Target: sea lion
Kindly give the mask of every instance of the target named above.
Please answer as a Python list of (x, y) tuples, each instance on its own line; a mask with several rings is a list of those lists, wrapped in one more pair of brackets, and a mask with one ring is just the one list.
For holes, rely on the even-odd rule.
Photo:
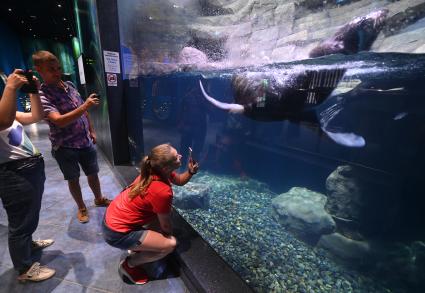
[(342, 145), (352, 147), (361, 147), (365, 146), (365, 140), (360, 136), (353, 133), (337, 132), (328, 128), (329, 122), (341, 111), (341, 107), (338, 103), (323, 111), (316, 113), (317, 106), (323, 103), (337, 86), (346, 72), (345, 68), (336, 67), (331, 69), (319, 69), (293, 73), (283, 72), (249, 72), (234, 74), (231, 81), (236, 103), (225, 103), (217, 100), (207, 94), (200, 80), (200, 86), (204, 97), (211, 103), (217, 107), (235, 114), (242, 114), (254, 120), (261, 121), (279, 121), (288, 120), (294, 122), (303, 122), (320, 124), (322, 130), (335, 142)]
[[(361, 147), (365, 146), (365, 140), (360, 136), (353, 133), (346, 133), (330, 131), (327, 127), (330, 120), (341, 110), (337, 103), (316, 116), (315, 107), (321, 104), (334, 90), (345, 73), (346, 69), (340, 68), (312, 70), (285, 76), (275, 72), (251, 72), (232, 75), (232, 86), (234, 90), (235, 104), (231, 104), (220, 102), (208, 95), (205, 91), (200, 80), (200, 86), (205, 98), (220, 109), (227, 110), (231, 113), (243, 114), (252, 119), (262, 121), (275, 121), (288, 120), (296, 122), (308, 122), (319, 123), (323, 131), (333, 140), (339, 144), (351, 147)], [(309, 53), (310, 58), (339, 53), (347, 55), (370, 49), (373, 43), (382, 29), (389, 11), (385, 8), (370, 13), (365, 16), (357, 17), (337, 31), (333, 37), (322, 42)]]
[(340, 53), (348, 55), (357, 53), (360, 51), (368, 51), (382, 29), (389, 11), (388, 9), (379, 9), (381, 10), (374, 11), (364, 16), (355, 18), (352, 21), (345, 25), (336, 32), (334, 36), (322, 42), (316, 47), (310, 51), (309, 56), (313, 58), (327, 55)]
[[(346, 70), (342, 68), (311, 70), (299, 72), (264, 72), (254, 73), (250, 72), (233, 75), (231, 83), (234, 90), (235, 103), (243, 105), (243, 111), (238, 111), (251, 119), (262, 121), (276, 121), (283, 120), (313, 122), (318, 122), (316, 116), (311, 114), (311, 110), (316, 106), (322, 103), (331, 93), (343, 76)], [(236, 107), (231, 107), (230, 112), (235, 112)]]
[(316, 117), (311, 117), (307, 115), (311, 109), (320, 104), (328, 97), (338, 84), (347, 69), (341, 68), (335, 68), (331, 69), (325, 69), (309, 70), (301, 72), (246, 72), (232, 75), (231, 83), (234, 93), (235, 104), (224, 103), (217, 100), (207, 94), (200, 80), (200, 86), (204, 97), (210, 102), (217, 107), (235, 114), (243, 114), (252, 119), (260, 121), (275, 121), (284, 120), (317, 122)]

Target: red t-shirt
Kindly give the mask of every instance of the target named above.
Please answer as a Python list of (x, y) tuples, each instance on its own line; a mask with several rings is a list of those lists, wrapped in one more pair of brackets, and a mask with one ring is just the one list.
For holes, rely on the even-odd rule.
[[(153, 180), (147, 188), (143, 198), (139, 195), (132, 199), (128, 196), (131, 189), (131, 187), (127, 188), (118, 195), (110, 204), (106, 211), (105, 220), (108, 227), (117, 232), (126, 233), (133, 230), (138, 230), (142, 229), (142, 226), (152, 221), (156, 216), (156, 214), (165, 214), (170, 212), (173, 197), (173, 193), (170, 181), (166, 182), (162, 181), (159, 177), (154, 176)], [(140, 181), (140, 174), (134, 181), (132, 185)], [(171, 179), (176, 175), (173, 171), (170, 178)]]

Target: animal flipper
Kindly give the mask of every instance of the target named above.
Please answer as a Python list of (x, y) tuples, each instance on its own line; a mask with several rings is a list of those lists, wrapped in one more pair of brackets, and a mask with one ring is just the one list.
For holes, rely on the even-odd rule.
[(329, 127), (329, 123), (343, 110), (343, 103), (342, 99), (338, 99), (336, 102), (329, 107), (319, 113), (319, 120), (322, 131), (327, 134), (328, 137), (338, 144), (349, 147), (354, 147), (358, 148), (366, 146), (366, 140), (361, 136), (352, 132), (344, 132), (339, 129), (339, 127)]

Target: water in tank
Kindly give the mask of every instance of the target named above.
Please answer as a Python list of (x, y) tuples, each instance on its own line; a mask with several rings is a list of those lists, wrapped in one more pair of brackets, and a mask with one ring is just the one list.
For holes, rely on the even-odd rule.
[(133, 162), (137, 164), (144, 152), (161, 143), (170, 142), (187, 159), (191, 147), (193, 158), (199, 162), (200, 170), (186, 186), (174, 188), (174, 205), (177, 211), (255, 292), (420, 292), (425, 283), (425, 251), (423, 179), (422, 169), (425, 164), (425, 40), (424, 3), (420, 1), (234, 1), (137, 1), (119, 1), (120, 30), (129, 119), (129, 135)]

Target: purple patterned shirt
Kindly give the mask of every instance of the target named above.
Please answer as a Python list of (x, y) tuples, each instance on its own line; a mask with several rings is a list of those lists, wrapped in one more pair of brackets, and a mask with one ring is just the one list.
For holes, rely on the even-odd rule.
[[(45, 117), (52, 112), (57, 112), (62, 115), (72, 111), (82, 105), (83, 101), (79, 93), (71, 82), (64, 82), (65, 90), (59, 87), (45, 84), (43, 83), (40, 90), (40, 95)], [(52, 123), (47, 119), (50, 129), (49, 138), (51, 141), (53, 149), (57, 149), (61, 147), (75, 148), (80, 149), (92, 146), (92, 142), (89, 135), (89, 123), (86, 115), (82, 115), (76, 120), (65, 127), (61, 128)]]

